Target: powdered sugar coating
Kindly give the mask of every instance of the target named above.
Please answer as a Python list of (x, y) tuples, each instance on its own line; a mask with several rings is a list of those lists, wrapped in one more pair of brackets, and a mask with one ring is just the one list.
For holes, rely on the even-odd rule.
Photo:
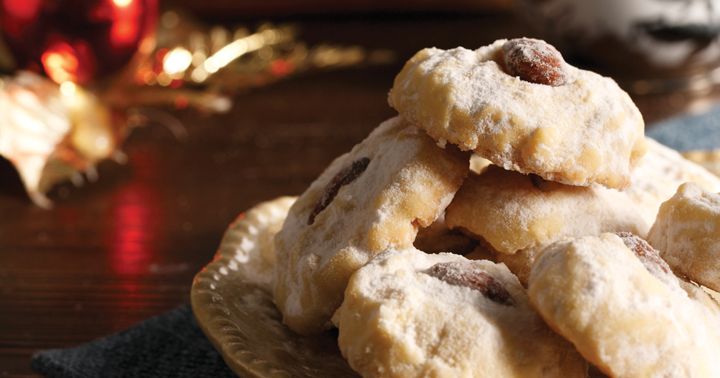
[(720, 375), (720, 364), (717, 364), (716, 354), (720, 347), (720, 329), (716, 310), (690, 297), (677, 278), (670, 273), (653, 272), (664, 276), (659, 278), (652, 274), (616, 234), (604, 234), (598, 237), (585, 237), (556, 243), (547, 248), (533, 266), (529, 282), (530, 300), (550, 326), (571, 341), (583, 356), (608, 375), (622, 377), (707, 377)]
[[(390, 247), (411, 247), (419, 227), (429, 226), (446, 208), (469, 170), (469, 156), (450, 146), (442, 150), (428, 135), (398, 117), (384, 122), (350, 152), (336, 159), (300, 197), (291, 209), (282, 229), (276, 237), (277, 264), (275, 270), (274, 298), (286, 324), (297, 333), (308, 334), (320, 331), (330, 326), (329, 319), (342, 301), (342, 293), (351, 274), (376, 254)], [(325, 194), (330, 183), (337, 174), (360, 159), (369, 158), (368, 166), (354, 180), (339, 187), (335, 196), (314, 218), (312, 224), (308, 224), (309, 217)]]
[(625, 193), (604, 187), (582, 187), (565, 185), (551, 182), (492, 166), (479, 175), (473, 174), (466, 180), (446, 211), (446, 222), (449, 227), (462, 229), (486, 241), (498, 253), (513, 254), (521, 250), (538, 249), (565, 237), (573, 236), (598, 235), (604, 232), (629, 231), (644, 236), (649, 227), (632, 201)]
[[(523, 288), (505, 266), (487, 261), (470, 261), (460, 256), (448, 253), (430, 254), (412, 248), (404, 250), (390, 250), (378, 256), (354, 274), (347, 287), (344, 300), (334, 319), (339, 329), (339, 346), (344, 356), (353, 368), (365, 377), (584, 377), (588, 366), (571, 345), (550, 330), (531, 307)], [(466, 286), (453, 284), (428, 274), (438, 264), (460, 265), (468, 270), (480, 272), (490, 277), (507, 292), (513, 303), (499, 303), (480, 291)]]
[(448, 50), (430, 48), (422, 50), (409, 60), (396, 78), (388, 102), (404, 117), (416, 123), (437, 140), (446, 140), (464, 150), (471, 150), (505, 169), (535, 174), (552, 181), (585, 186), (595, 183), (617, 188), (626, 187), (629, 183), (630, 171), (635, 162), (644, 152), (644, 125), (641, 115), (627, 94), (621, 90), (613, 80), (565, 64), (564, 70), (567, 74), (567, 83), (556, 87), (528, 82), (505, 72), (499, 62), (505, 40), (499, 40), (490, 45), (474, 50), (459, 48)]
[(424, 272), (430, 275), (452, 285), (467, 287), (480, 292), (485, 297), (497, 303), (510, 306), (514, 305), (514, 300), (508, 291), (492, 275), (488, 274), (476, 264), (469, 261), (454, 261), (450, 262), (443, 262), (435, 264)]
[(695, 183), (705, 190), (713, 192), (720, 192), (720, 179), (699, 165), (686, 159), (676, 151), (665, 146), (648, 137), (645, 142), (648, 147), (647, 154), (639, 162), (632, 174), (632, 185), (624, 191), (636, 203), (644, 219), (649, 225), (653, 224), (661, 204), (673, 196), (679, 186), (687, 181)]
[(715, 290), (720, 290), (720, 194), (703, 191), (700, 187), (692, 183), (687, 183), (680, 186), (676, 194), (661, 206), (657, 219), (650, 232), (648, 238), (649, 242), (656, 248), (660, 250), (663, 257), (674, 270), (703, 285)]
[(646, 241), (638, 236), (628, 232), (619, 232), (615, 234), (621, 238), (628, 249), (632, 251), (649, 272), (657, 278), (661, 280), (666, 280), (666, 277), (673, 275), (669, 266), (660, 256), (659, 252), (655, 249)]

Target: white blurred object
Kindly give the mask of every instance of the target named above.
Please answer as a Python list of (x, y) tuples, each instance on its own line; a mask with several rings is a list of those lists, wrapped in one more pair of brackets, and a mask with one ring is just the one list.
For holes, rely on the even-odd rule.
[(75, 184), (82, 183), (82, 171), (91, 179), (96, 176), (95, 164), (116, 154), (118, 135), (112, 124), (112, 116), (110, 110), (99, 103), (96, 97), (69, 82), (59, 85), (45, 78), (29, 72), (21, 72), (12, 77), (0, 79), (0, 154), (14, 165), (31, 199), (40, 207), (49, 208), (52, 204), (45, 194), (57, 183), (71, 178)]
[(665, 79), (684, 78), (708, 72), (720, 65), (720, 0), (521, 0), (520, 4), (526, 19), (546, 38), (575, 54), (608, 69), (610, 74), (637, 79)]
[[(538, 2), (536, 8), (544, 18), (559, 20), (554, 25), (557, 33), (573, 35), (577, 38), (591, 40), (610, 35), (643, 53), (655, 64), (662, 66), (677, 66), (694, 54), (699, 54), (693, 58), (702, 61), (717, 60), (720, 53), (717, 37), (720, 26), (720, 2), (713, 0), (551, 0)], [(714, 40), (702, 49), (700, 41)]]

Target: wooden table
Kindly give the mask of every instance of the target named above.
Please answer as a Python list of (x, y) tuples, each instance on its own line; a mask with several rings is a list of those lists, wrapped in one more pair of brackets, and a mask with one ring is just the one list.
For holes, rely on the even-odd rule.
[[(38, 349), (72, 346), (128, 327), (141, 320), (188, 302), (189, 287), (195, 273), (211, 259), (225, 228), (238, 213), (258, 202), (282, 195), (301, 193), (332, 159), (359, 141), (377, 124), (395, 113), (386, 104), (386, 94), (402, 62), (420, 47), (480, 46), (497, 38), (524, 34), (524, 29), (507, 16), (433, 17), (358, 19), (336, 21), (307, 20), (301, 23), (307, 40), (351, 43), (395, 49), (400, 59), (395, 65), (315, 74), (294, 78), (238, 96), (230, 114), (205, 116), (192, 111), (173, 112), (187, 128), (188, 138), (179, 141), (164, 127), (139, 128), (127, 142), (128, 164), (102, 163), (99, 168), (100, 181), (78, 188), (63, 184), (53, 192), (56, 208), (46, 211), (33, 206), (25, 196), (16, 176), (7, 163), (0, 165), (0, 376), (30, 374), (29, 356)], [(668, 113), (667, 99), (651, 99), (644, 104), (645, 114), (655, 119)]]

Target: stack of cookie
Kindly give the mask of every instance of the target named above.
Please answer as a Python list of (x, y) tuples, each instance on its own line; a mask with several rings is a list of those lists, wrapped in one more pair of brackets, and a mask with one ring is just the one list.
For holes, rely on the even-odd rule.
[[(364, 376), (523, 376), (587, 376), (589, 362), (610, 376), (720, 376), (720, 366), (713, 361), (720, 348), (720, 310), (701, 288), (672, 274), (687, 265), (683, 254), (670, 267), (644, 240), (661, 204), (685, 181), (693, 181), (708, 191), (720, 191), (720, 180), (669, 149), (645, 138), (642, 117), (630, 99), (612, 80), (568, 65), (556, 49), (541, 40), (523, 39), (501, 40), (480, 49), (423, 49), (411, 59), (397, 77), (388, 100), (400, 115), (383, 123), (351, 151), (337, 158), (295, 202), (275, 240), (274, 298), (287, 326), (303, 335), (338, 327), (340, 349), (352, 368)], [(662, 225), (652, 229), (662, 240)]]

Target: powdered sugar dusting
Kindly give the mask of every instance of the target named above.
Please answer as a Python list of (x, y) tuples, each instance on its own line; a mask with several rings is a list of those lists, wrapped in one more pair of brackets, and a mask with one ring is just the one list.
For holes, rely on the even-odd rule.
[(435, 264), (426, 271), (426, 273), (441, 280), (453, 285), (465, 286), (478, 291), (488, 298), (498, 303), (511, 306), (514, 302), (511, 296), (508, 292), (499, 282), (476, 266), (469, 261), (455, 261)]
[(720, 290), (720, 194), (711, 193), (703, 190), (698, 186), (692, 183), (687, 183), (680, 186), (676, 194), (661, 206), (657, 219), (648, 237), (651, 244), (660, 250), (670, 266), (676, 271), (703, 285), (715, 290)]
[(632, 182), (630, 187), (624, 191), (639, 207), (644, 218), (648, 224), (654, 223), (660, 205), (671, 197), (682, 183), (693, 182), (705, 190), (712, 192), (720, 192), (720, 179), (697, 164), (685, 159), (677, 152), (647, 137), (648, 153), (638, 164), (632, 174)]
[(642, 217), (638, 208), (626, 193), (602, 187), (580, 187), (564, 185), (490, 166), (481, 175), (471, 175), (465, 182), (446, 211), (446, 222), (450, 228), (460, 228), (480, 237), (486, 241), (497, 251), (506, 254), (514, 254), (518, 251), (541, 247), (566, 237), (576, 237), (588, 235), (598, 235), (604, 232), (626, 231), (645, 236), (650, 226)]
[(625, 187), (629, 182), (630, 170), (636, 158), (642, 155), (644, 123), (639, 112), (628, 96), (612, 80), (565, 64), (563, 68), (568, 83), (555, 87), (528, 82), (507, 74), (497, 59), (506, 40), (499, 40), (492, 44), (474, 51), (461, 48), (448, 50), (424, 49), (415, 55), (396, 78), (388, 100), (401, 115), (423, 127), (435, 140), (444, 139), (464, 150), (473, 150), (480, 155), (507, 169), (537, 174), (547, 179), (575, 185), (589, 185), (594, 182), (613, 187)]
[[(549, 330), (528, 303), (527, 295), (515, 276), (503, 265), (485, 261), (470, 261), (460, 256), (447, 253), (431, 254), (411, 248), (407, 249), (391, 249), (376, 257), (355, 273), (348, 286), (343, 303), (334, 318), (339, 330), (339, 347), (352, 367), (363, 376), (433, 376), (440, 372), (445, 376), (483, 377), (492, 376), (546, 376), (585, 377), (586, 364), (568, 343)], [(464, 285), (469, 272), (474, 278), (481, 274), (484, 282), (494, 281), (513, 301), (512, 306), (493, 299), (473, 285)]]
[[(411, 246), (420, 227), (428, 226), (442, 213), (469, 170), (469, 156), (454, 148), (440, 149), (428, 135), (399, 116), (383, 123), (351, 151), (335, 160), (298, 200), (291, 210), (282, 230), (276, 238), (278, 261), (275, 271), (275, 299), (287, 325), (298, 333), (313, 333), (328, 327), (330, 318), (340, 304), (346, 283), (352, 273), (376, 254), (389, 247)], [(358, 161), (367, 161), (365, 168), (354, 180), (338, 187), (335, 197), (314, 217), (314, 221), (308, 224), (308, 218), (337, 174)]]
[(672, 275), (670, 267), (667, 264), (660, 256), (658, 251), (651, 247), (646, 241), (631, 233), (627, 232), (620, 232), (616, 233), (630, 250), (634, 252), (649, 272), (659, 279), (664, 280), (668, 275)]
[(715, 354), (720, 346), (716, 315), (707, 309), (706, 305), (692, 299), (679, 287), (679, 280), (671, 274), (663, 274), (659, 277), (650, 273), (618, 235), (604, 234), (598, 237), (585, 237), (553, 244), (539, 258), (532, 270), (529, 282), (530, 298), (545, 320), (575, 345), (583, 356), (610, 376), (716, 376), (720, 373)]

